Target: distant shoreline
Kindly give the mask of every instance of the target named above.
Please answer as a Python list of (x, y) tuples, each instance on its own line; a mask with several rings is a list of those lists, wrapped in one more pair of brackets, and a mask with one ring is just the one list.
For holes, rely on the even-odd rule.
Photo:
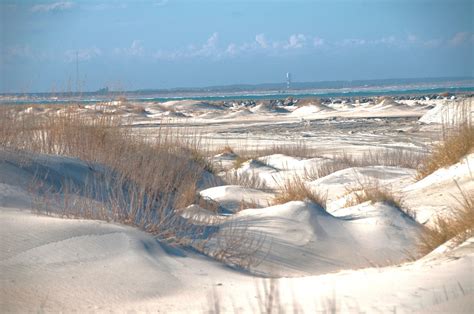
[(388, 96), (397, 97), (425, 96), (432, 96), (445, 94), (452, 95), (469, 94), (474, 93), (474, 86), (457, 86), (453, 87), (410, 88), (389, 89), (387, 88), (382, 88), (322, 90), (297, 90), (225, 93), (213, 93), (211, 94), (195, 93), (176, 95), (137, 95), (133, 93), (124, 93), (122, 94), (114, 93), (103, 95), (89, 95), (55, 96), (51, 95), (42, 97), (33, 95), (23, 96), (10, 96), (4, 95), (0, 96), (0, 104), (7, 105), (36, 104), (66, 104), (89, 103), (107, 102), (122, 99), (135, 102), (160, 102), (186, 100), (207, 101), (262, 100), (272, 100), (290, 98), (306, 99), (309, 98), (349, 98), (372, 97)]

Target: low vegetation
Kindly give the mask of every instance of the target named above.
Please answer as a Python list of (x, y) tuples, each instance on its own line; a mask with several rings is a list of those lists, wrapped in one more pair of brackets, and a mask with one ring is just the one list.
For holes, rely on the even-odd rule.
[[(266, 240), (264, 233), (254, 230), (250, 230), (247, 222), (239, 222), (232, 219), (220, 226), (219, 232), (213, 234), (210, 238), (208, 243), (213, 243), (207, 247), (207, 243), (204, 244), (203, 251), (210, 256), (226, 264), (237, 268), (246, 269), (250, 269), (259, 265), (265, 258), (270, 248), (265, 246)], [(263, 255), (258, 252), (264, 253)]]
[(359, 187), (350, 190), (350, 194), (351, 198), (346, 204), (346, 206), (353, 206), (369, 201), (373, 203), (381, 202), (399, 209), (403, 209), (403, 204), (401, 199), (393, 194), (393, 192), (386, 188), (381, 187), (378, 182), (370, 182), (368, 183), (359, 183)]
[(128, 128), (123, 127), (119, 118), (109, 115), (84, 116), (65, 107), (50, 114), (34, 114), (24, 110), (20, 112), (17, 108), (5, 107), (1, 111), (0, 144), (3, 150), (27, 153), (37, 153), (75, 157), (89, 164), (93, 175), (80, 185), (66, 178), (54, 186), (49, 186), (53, 173), (38, 173), (31, 189), (41, 192), (42, 198), (38, 203), (38, 210), (52, 210), (53, 206), (43, 206), (55, 200), (61, 204), (61, 212), (55, 213), (66, 216), (109, 220), (137, 226), (163, 238), (178, 238), (186, 226), (175, 211), (195, 202), (197, 188), (205, 179), (207, 171), (212, 170), (206, 159), (198, 153), (198, 139), (185, 139), (173, 131), (162, 128), (153, 142), (132, 135)]
[(458, 113), (455, 117), (454, 121), (445, 121), (443, 124), (442, 136), (441, 141), (434, 146), (430, 155), (425, 159), (418, 169), (417, 179), (421, 179), (441, 168), (447, 167), (457, 163), (465, 156), (470, 153), (474, 152), (474, 129), (472, 111), (471, 112), (472, 104), (470, 103), (462, 103), (457, 109)]
[(441, 168), (447, 167), (456, 164), (465, 156), (470, 153), (474, 152), (474, 125), (466, 123), (451, 129), (443, 131), (443, 137), (442, 141), (435, 145), (430, 156), (425, 160), (418, 170), (417, 178), (421, 179)]
[(223, 178), (226, 183), (230, 185), (239, 185), (244, 187), (263, 190), (267, 190), (268, 187), (264, 180), (259, 177), (257, 173), (253, 172), (244, 172), (240, 173), (234, 170), (226, 172)]
[(431, 227), (426, 227), (424, 231), (420, 236), (419, 241), (419, 250), (421, 254), (427, 254), (439, 246), (451, 240), (453, 246), (457, 245), (474, 236), (474, 191), (465, 192), (460, 189), (462, 195), (460, 200), (456, 200), (458, 204), (452, 211), (451, 215), (446, 217), (438, 216), (436, 218), (433, 222)]
[(397, 148), (398, 149), (385, 149), (381, 150), (364, 152), (360, 157), (356, 157), (343, 152), (334, 156), (326, 161), (315, 167), (305, 169), (304, 177), (308, 180), (313, 181), (326, 176), (340, 170), (355, 167), (378, 166), (390, 166), (417, 169), (425, 157), (425, 154)]
[(280, 188), (280, 193), (276, 195), (273, 201), (273, 205), (282, 204), (292, 201), (309, 201), (318, 205), (325, 209), (326, 205), (326, 196), (316, 192), (307, 187), (303, 179), (299, 177), (295, 177), (292, 179), (290, 179), (283, 183), (283, 184)]

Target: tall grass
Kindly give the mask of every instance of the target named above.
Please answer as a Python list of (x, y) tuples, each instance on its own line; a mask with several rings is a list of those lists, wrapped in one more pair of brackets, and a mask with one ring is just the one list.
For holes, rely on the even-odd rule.
[(461, 192), (461, 199), (457, 200), (458, 205), (454, 207), (451, 215), (446, 217), (437, 216), (433, 223), (433, 227), (426, 227), (424, 232), (420, 235), (419, 240), (418, 247), (421, 254), (426, 254), (450, 240), (453, 240), (452, 245), (457, 245), (474, 236), (474, 191), (464, 191), (458, 186)]
[(431, 153), (423, 162), (418, 169), (417, 178), (421, 179), (441, 168), (450, 166), (460, 161), (467, 154), (474, 152), (474, 129), (472, 111), (471, 112), (472, 105), (471, 100), (468, 102), (464, 102), (455, 107), (457, 111), (451, 114), (454, 115), (455, 119), (444, 118), (449, 120), (448, 121), (444, 120), (442, 126), (442, 133), (440, 142), (434, 146)]
[[(196, 199), (196, 190), (210, 168), (207, 160), (198, 153), (199, 139), (182, 139), (178, 134), (166, 129), (160, 129), (153, 142), (134, 136), (128, 128), (122, 126), (121, 121), (117, 116), (109, 115), (85, 116), (67, 108), (48, 114), (36, 114), (6, 106), (1, 112), (0, 143), (4, 151), (28, 152), (75, 157), (90, 164), (91, 169), (96, 169), (98, 164), (103, 171), (93, 171), (93, 176), (79, 184), (66, 179), (53, 188), (42, 186), (35, 189), (42, 194), (44, 203), (46, 198), (58, 198), (62, 207), (62, 215), (79, 217), (110, 220), (138, 226), (150, 232), (168, 237), (175, 237), (183, 222), (176, 211), (193, 203)], [(33, 186), (51, 182), (51, 174), (41, 173)], [(96, 208), (95, 212), (90, 211), (91, 207)]]
[(359, 180), (358, 184), (359, 186), (348, 191), (351, 193), (351, 198), (346, 204), (346, 206), (353, 206), (369, 201), (373, 203), (381, 202), (386, 204), (397, 208), (401, 210), (403, 208), (403, 204), (401, 198), (396, 196), (394, 193), (387, 188), (383, 187), (376, 181), (361, 183)]
[(259, 177), (259, 175), (253, 171), (249, 173), (250, 172), (244, 172), (240, 173), (234, 169), (230, 171), (226, 172), (223, 178), (226, 183), (230, 185), (238, 185), (249, 188), (264, 190), (268, 190), (269, 188), (265, 181)]
[(340, 170), (355, 167), (378, 166), (390, 166), (417, 169), (424, 159), (426, 154), (398, 148), (396, 149), (385, 149), (381, 150), (364, 152), (360, 157), (356, 157), (343, 152), (322, 163), (317, 166), (305, 169), (305, 173), (304, 175), (307, 180), (313, 181), (326, 176)]
[(236, 161), (234, 167), (237, 168), (241, 166), (245, 162), (253, 159), (255, 160), (261, 157), (277, 154), (281, 154), (294, 157), (305, 158), (309, 158), (318, 157), (317, 152), (314, 148), (309, 147), (306, 141), (300, 140), (295, 143), (291, 144), (275, 144), (271, 146), (255, 149), (250, 149), (239, 147), (234, 149), (227, 145), (224, 149), (218, 151), (219, 153), (224, 152), (231, 152), (237, 156)]
[(305, 183), (303, 179), (299, 177), (295, 177), (284, 182), (280, 188), (280, 193), (276, 195), (273, 201), (274, 205), (286, 203), (292, 201), (309, 201), (314, 203), (322, 207), (322, 208), (326, 208), (326, 196), (311, 190)]

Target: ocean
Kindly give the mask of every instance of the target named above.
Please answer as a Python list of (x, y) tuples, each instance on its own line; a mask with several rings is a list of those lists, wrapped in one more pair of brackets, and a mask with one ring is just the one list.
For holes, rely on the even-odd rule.
[(146, 93), (140, 92), (113, 92), (101, 94), (95, 93), (63, 93), (59, 94), (45, 93), (17, 94), (4, 94), (0, 96), (0, 104), (65, 104), (69, 103), (78, 104), (88, 104), (92, 103), (112, 101), (122, 97), (133, 102), (163, 102), (175, 100), (182, 100), (186, 99), (204, 101), (256, 100), (271, 99), (284, 99), (290, 97), (301, 99), (304, 98), (353, 98), (377, 96), (425, 95), (430, 95), (446, 93), (454, 94), (461, 93), (474, 93), (474, 87), (471, 83), (467, 86), (430, 86), (414, 84), (413, 85), (395, 86), (378, 86), (351, 88), (311, 89), (255, 91), (223, 91), (215, 92), (211, 91), (165, 92)]

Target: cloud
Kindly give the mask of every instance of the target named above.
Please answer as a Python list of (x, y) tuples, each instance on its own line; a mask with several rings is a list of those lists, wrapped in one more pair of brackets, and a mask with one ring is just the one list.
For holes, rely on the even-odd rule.
[(87, 61), (102, 55), (102, 51), (99, 48), (95, 47), (91, 47), (89, 48), (74, 50), (67, 50), (65, 53), (66, 61), (68, 62), (72, 62), (76, 61), (76, 56), (79, 61)]
[[(349, 38), (332, 41), (316, 36), (300, 33), (291, 34), (286, 40), (276, 40), (268, 38), (265, 34), (261, 33), (256, 34), (253, 40), (239, 43), (237, 42), (231, 42), (220, 46), (220, 40), (218, 32), (214, 32), (205, 42), (199, 45), (194, 44), (182, 49), (177, 49), (173, 51), (162, 50), (158, 50), (153, 56), (158, 59), (163, 59), (174, 60), (182, 58), (204, 57), (209, 58), (216, 58), (235, 57), (244, 55), (263, 54), (267, 56), (281, 56), (311, 54), (325, 47), (336, 49), (339, 47), (372, 49), (386, 47), (396, 49), (398, 48), (403, 49), (409, 47), (424, 47), (429, 48), (438, 46), (447, 40), (435, 39), (427, 40), (421, 39), (412, 34), (408, 34), (403, 38), (399, 38), (393, 35), (389, 35), (382, 37), (373, 39), (361, 38)], [(460, 42), (474, 40), (474, 36), (469, 33), (455, 36), (451, 41)]]
[(460, 45), (465, 42), (469, 39), (469, 33), (467, 32), (458, 32), (449, 40), (449, 44), (456, 46)]
[(407, 39), (408, 42), (411, 43), (416, 43), (418, 39), (416, 35), (410, 34), (408, 34)]
[[(185, 49), (178, 49), (173, 51), (159, 50), (152, 56), (158, 59), (163, 59), (172, 60), (181, 58), (204, 57), (214, 58), (233, 57), (240, 55), (246, 55), (258, 53), (262, 53), (273, 56), (282, 55), (290, 53), (297, 53), (297, 51), (307, 51), (313, 47), (318, 47), (326, 44), (323, 38), (308, 36), (304, 34), (293, 34), (289, 36), (287, 40), (280, 41), (267, 39), (267, 37), (262, 33), (255, 35), (254, 40), (248, 42), (238, 43), (232, 42), (223, 47), (219, 45), (219, 34), (215, 32), (201, 45), (190, 45)], [(308, 42), (312, 43), (312, 46), (307, 44)]]
[(58, 2), (43, 4), (38, 4), (31, 7), (31, 11), (34, 12), (47, 12), (62, 11), (67, 10), (73, 8), (75, 4), (73, 2), (65, 1), (62, 1)]
[(9, 46), (6, 50), (5, 55), (8, 57), (19, 57), (28, 58), (33, 56), (33, 54), (29, 45), (15, 45), (13, 46)]
[(168, 2), (168, 0), (159, 0), (161, 1), (156, 1), (152, 4), (155, 6), (165, 6)]
[(440, 46), (443, 42), (443, 40), (439, 39), (431, 39), (423, 41), (422, 45), (425, 47), (430, 48), (435, 48)]
[(365, 45), (367, 42), (367, 40), (363, 39), (354, 38), (350, 38), (348, 39), (344, 39), (341, 41), (336, 43), (339, 45), (342, 46), (358, 46)]
[(36, 49), (28, 44), (16, 44), (18, 45), (0, 46), (0, 63), (6, 63), (10, 62), (14, 60), (20, 61), (20, 62), (26, 59), (30, 60), (39, 61), (47, 60), (52, 58), (53, 56), (51, 52), (43, 51)]
[(85, 2), (87, 3), (81, 4), (81, 8), (83, 9), (95, 11), (111, 10), (118, 9), (125, 9), (129, 6), (125, 3), (110, 3), (112, 2), (104, 3), (91, 3)]
[(400, 44), (400, 43), (396, 38), (395, 36), (390, 36), (386, 37), (382, 37), (381, 39), (373, 41), (375, 42), (373, 43), (380, 44), (391, 45)]
[(142, 43), (144, 43), (140, 40), (133, 40), (129, 48), (115, 48), (114, 51), (117, 54), (121, 54), (131, 56), (143, 56), (145, 52), (145, 50)]
[(307, 39), (305, 35), (301, 34), (294, 34), (290, 36), (287, 43), (282, 46), (286, 49), (299, 49), (304, 47)]
[[(191, 44), (185, 49), (180, 49), (173, 51), (168, 51), (158, 50), (153, 56), (154, 58), (159, 59), (163, 59), (172, 60), (181, 58), (204, 57), (216, 57), (218, 58), (222, 56), (224, 52), (220, 49), (218, 47), (219, 36), (217, 32), (214, 32), (206, 41), (203, 45), (197, 45)], [(229, 51), (232, 51), (232, 46)]]
[(325, 44), (325, 40), (319, 37), (314, 37), (313, 40), (313, 46), (315, 47), (319, 47), (324, 45)]
[(260, 47), (265, 49), (269, 47), (269, 45), (266, 39), (264, 34), (258, 34), (255, 36), (255, 40)]

